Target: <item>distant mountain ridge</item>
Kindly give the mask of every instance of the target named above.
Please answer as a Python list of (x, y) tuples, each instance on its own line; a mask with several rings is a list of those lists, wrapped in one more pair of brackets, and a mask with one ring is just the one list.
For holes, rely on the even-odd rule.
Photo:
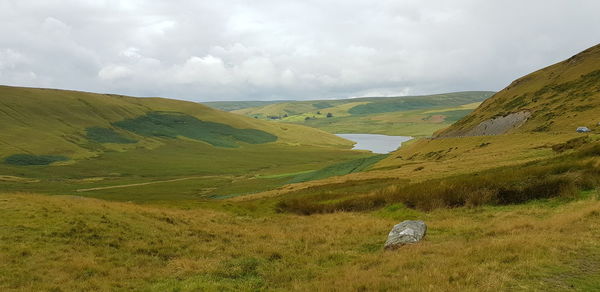
[[(346, 110), (353, 114), (360, 114), (378, 112), (390, 112), (400, 109), (404, 110), (425, 108), (435, 106), (454, 106), (474, 102), (481, 101), (495, 93), (491, 91), (464, 91), (458, 92), (424, 95), (381, 97), (374, 96), (370, 97), (331, 99), (301, 100), (246, 101), (228, 101), (204, 102), (201, 103), (222, 110), (235, 112), (251, 116), (255, 115), (259, 116), (273, 114), (294, 114), (310, 110), (317, 110), (335, 107), (346, 104), (353, 104)], [(385, 109), (373, 106), (378, 104), (389, 105), (393, 105), (393, 108), (386, 107)], [(365, 106), (365, 104), (371, 104), (371, 106)]]
[(325, 100), (283, 101), (263, 102), (265, 101), (213, 102), (204, 104), (257, 119), (268, 120), (275, 120), (290, 123), (306, 125), (333, 133), (371, 133), (393, 135), (420, 136), (429, 136), (435, 131), (445, 127), (466, 115), (480, 103), (494, 93), (489, 91), (467, 91), (461, 92), (416, 96), (378, 97), (371, 97)]

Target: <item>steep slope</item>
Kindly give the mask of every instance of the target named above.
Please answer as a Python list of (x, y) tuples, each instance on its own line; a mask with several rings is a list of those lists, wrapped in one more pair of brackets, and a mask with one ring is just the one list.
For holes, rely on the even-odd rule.
[[(472, 113), (448, 128), (441, 131), (433, 138), (417, 139), (405, 144), (399, 149), (373, 166), (368, 172), (353, 174), (300, 184), (292, 185), (255, 196), (278, 196), (310, 189), (317, 189), (329, 185), (341, 186), (347, 184), (355, 184), (359, 181), (373, 185), (372, 189), (378, 189), (377, 185), (390, 184), (387, 180), (410, 179), (412, 183), (435, 179), (441, 179), (458, 175), (474, 175), (493, 168), (512, 166), (545, 160), (600, 143), (600, 78), (600, 46), (595, 46), (564, 61), (533, 73), (517, 80), (506, 88), (487, 100)], [(575, 132), (578, 126), (586, 126), (592, 131), (588, 133)], [(366, 192), (361, 189), (361, 196)], [(348, 195), (339, 193), (343, 197)]]
[(168, 138), (184, 137), (219, 147), (238, 147), (245, 144), (255, 144), (270, 143), (316, 145), (338, 147), (350, 147), (351, 143), (335, 136), (315, 129), (293, 125), (283, 126), (216, 110), (196, 103), (159, 98), (138, 98), (71, 91), (0, 86), (0, 153), (4, 156), (17, 153), (59, 155), (64, 155), (74, 158), (89, 157), (109, 149), (130, 149), (138, 147), (153, 148), (168, 142)]
[(439, 132), (437, 136), (442, 137), (492, 135), (506, 133), (524, 133), (537, 132), (560, 133), (573, 133), (579, 125), (595, 129), (600, 121), (599, 111), (600, 105), (600, 45), (596, 45), (564, 61), (532, 73), (516, 80), (507, 87), (487, 100), (473, 112), (452, 126)]
[[(550, 158), (560, 154), (566, 150), (574, 149), (599, 140), (600, 104), (600, 45), (596, 45), (566, 60), (517, 79), (507, 87), (484, 102), (473, 112), (448, 128), (441, 131), (432, 139), (421, 139), (401, 148), (374, 167), (382, 170), (381, 175), (398, 175), (419, 178), (442, 177), (459, 173), (470, 173), (491, 168)], [(591, 133), (579, 133), (575, 131), (581, 126), (589, 127)]]

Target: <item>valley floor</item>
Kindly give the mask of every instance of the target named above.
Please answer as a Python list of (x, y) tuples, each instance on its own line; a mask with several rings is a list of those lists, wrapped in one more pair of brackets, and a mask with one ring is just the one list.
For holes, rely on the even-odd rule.
[[(252, 118), (217, 111), (201, 105), (165, 99), (144, 99), (54, 90), (0, 87), (3, 99), (0, 176), (0, 291), (397, 291), (597, 291), (600, 286), (600, 125), (597, 117), (600, 52), (598, 45), (562, 62), (519, 79), (474, 110), (476, 103), (492, 93), (478, 92), (434, 95), (430, 104), (415, 96), (410, 110), (390, 112), (411, 100), (381, 98), (379, 103), (356, 100), (340, 105), (310, 101), (296, 116), (284, 112), (283, 103), (274, 103), (259, 112), (243, 112)], [(351, 142), (319, 130), (292, 124), (299, 123), (335, 132), (379, 133), (427, 136), (448, 124), (453, 125), (429, 138), (413, 140), (386, 156), (350, 150)], [(428, 233), (422, 242), (392, 251), (382, 250), (387, 234), (396, 223), (409, 219), (422, 219), (428, 224)], [(498, 136), (469, 136), (470, 130), (522, 111), (532, 113), (527, 121)], [(584, 134), (575, 130), (584, 124), (590, 130)], [(291, 123), (266, 122), (275, 117)]]

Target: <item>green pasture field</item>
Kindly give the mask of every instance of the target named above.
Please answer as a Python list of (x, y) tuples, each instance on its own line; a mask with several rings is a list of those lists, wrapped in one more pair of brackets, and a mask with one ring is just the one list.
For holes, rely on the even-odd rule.
[[(409, 136), (431, 136), (435, 131), (445, 128), (466, 115), (478, 106), (480, 102), (492, 95), (493, 92), (459, 92), (435, 95), (398, 97), (373, 97), (331, 100), (297, 101), (283, 101), (256, 106), (252, 103), (232, 102), (206, 103), (207, 105), (245, 115), (256, 119), (278, 121), (309, 126), (333, 133), (366, 133)], [(241, 108), (244, 104), (249, 107)]]
[[(232, 196), (271, 189), (286, 183), (294, 176), (279, 176), (283, 174), (313, 172), (327, 166), (350, 160), (373, 156), (365, 152), (313, 146), (289, 146), (274, 144), (245, 145), (241, 148), (227, 148), (213, 147), (204, 143), (177, 139), (155, 149), (138, 149), (120, 152), (116, 151), (105, 152), (97, 157), (66, 163), (57, 163), (50, 165), (23, 166), (0, 163), (0, 175), (22, 178), (15, 180), (0, 180), (1, 191), (16, 191), (85, 196), (115, 200), (141, 202), (175, 200), (207, 199), (213, 196)], [(152, 184), (125, 187), (107, 188), (108, 187), (144, 183)], [(76, 190), (100, 188), (101, 189), (79, 192)]]

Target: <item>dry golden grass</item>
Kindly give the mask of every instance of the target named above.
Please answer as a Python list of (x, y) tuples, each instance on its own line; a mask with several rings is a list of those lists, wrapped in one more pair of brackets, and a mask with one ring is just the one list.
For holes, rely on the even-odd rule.
[(453, 136), (464, 134), (485, 120), (521, 111), (529, 111), (531, 115), (525, 124), (509, 131), (522, 133), (535, 132), (562, 133), (572, 133), (578, 126), (586, 126), (592, 128), (596, 128), (599, 121), (597, 113), (600, 105), (600, 45), (596, 45), (566, 60), (539, 70), (513, 81), (510, 85), (485, 101), (474, 111), (458, 122), (443, 130), (438, 134)]
[[(369, 290), (384, 290), (401, 288), (410, 291), (463, 291), (534, 290), (545, 291), (569, 287), (568, 280), (551, 283), (545, 278), (556, 277), (560, 278), (560, 274), (544, 274), (557, 268), (557, 260), (569, 262), (584, 258), (585, 249), (591, 246), (597, 250), (600, 237), (595, 233), (599, 230), (598, 211), (600, 203), (586, 204), (580, 203), (564, 209), (565, 213), (546, 212), (534, 209), (529, 210), (525, 209), (503, 212), (494, 215), (484, 212), (478, 213), (476, 209), (469, 215), (456, 216), (455, 211), (433, 212), (430, 225), (431, 231), (427, 241), (422, 244), (403, 248), (397, 252), (373, 254), (362, 259), (363, 264), (348, 266), (325, 276), (317, 282), (309, 283), (308, 287), (329, 290), (339, 286), (340, 290), (358, 290), (363, 287)], [(597, 274), (598, 270), (588, 272)]]
[(552, 150), (552, 146), (563, 143), (574, 138), (585, 136), (589, 136), (591, 142), (600, 140), (600, 135), (596, 134), (587, 135), (578, 133), (564, 134), (531, 133), (527, 134), (508, 134), (496, 136), (486, 136), (434, 139), (419, 139), (406, 144), (372, 167), (370, 171), (329, 178), (315, 181), (287, 185), (280, 188), (232, 199), (237, 202), (269, 197), (275, 197), (315, 187), (342, 183), (357, 182), (376, 179), (409, 179), (412, 183), (436, 178), (443, 178), (456, 175), (467, 174), (504, 166), (517, 165), (532, 161), (543, 160), (554, 157), (558, 154)]
[[(23, 194), (2, 194), (0, 200), (0, 290), (97, 291), (102, 290), (188, 291), (201, 290), (288, 290), (321, 291), (386, 290), (426, 291), (556, 290), (571, 287), (584, 290), (597, 282), (600, 266), (589, 264), (600, 249), (600, 203), (593, 198), (572, 202), (548, 201), (508, 207), (463, 208), (420, 213), (396, 206), (370, 213), (339, 213), (313, 216), (277, 215), (243, 216), (208, 210), (176, 210), (72, 197), (57, 197)], [(422, 243), (387, 252), (381, 248), (392, 225), (406, 218), (422, 218), (429, 224), (428, 234)]]

